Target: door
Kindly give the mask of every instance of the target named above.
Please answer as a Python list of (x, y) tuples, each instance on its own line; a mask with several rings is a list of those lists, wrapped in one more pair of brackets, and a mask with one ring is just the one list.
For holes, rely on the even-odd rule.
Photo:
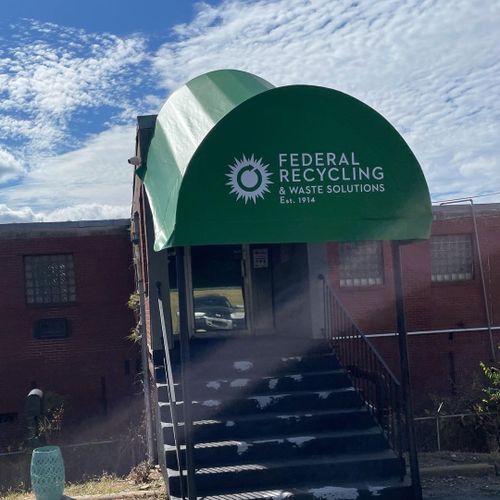
[(249, 288), (247, 267), (248, 263), (246, 246), (238, 245), (220, 245), (215, 246), (203, 246), (191, 247), (191, 269), (194, 321), (194, 332), (197, 337), (205, 337), (240, 335), (250, 334), (250, 319)]
[(275, 328), (278, 335), (293, 337), (312, 337), (310, 293), (308, 258), (307, 243), (294, 243), (292, 244), (277, 244), (272, 246), (272, 269), (273, 297)]

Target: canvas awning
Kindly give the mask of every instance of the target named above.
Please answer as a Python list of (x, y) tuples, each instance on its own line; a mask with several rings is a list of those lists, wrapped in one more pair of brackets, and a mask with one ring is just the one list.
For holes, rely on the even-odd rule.
[(422, 171), (413, 153), (400, 135), (384, 117), (355, 98), (328, 88), (304, 85), (276, 87), (252, 74), (233, 70), (219, 70), (202, 75), (190, 81), (171, 95), (159, 113), (147, 155), (137, 172), (143, 180), (153, 215), (155, 230), (155, 251), (168, 247), (218, 244), (423, 239), (429, 237), (432, 217), (429, 191)]

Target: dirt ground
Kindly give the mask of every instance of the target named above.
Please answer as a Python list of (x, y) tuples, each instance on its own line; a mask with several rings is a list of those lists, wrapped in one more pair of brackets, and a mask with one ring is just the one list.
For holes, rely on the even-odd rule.
[[(484, 454), (449, 452), (425, 453), (419, 454), (419, 459), (422, 475), (423, 496), (425, 500), (485, 500), (500, 499), (500, 454)], [(446, 472), (440, 469), (438, 474), (437, 468), (446, 467), (465, 466), (472, 465), (477, 467), (464, 468), (454, 472)], [(477, 464), (490, 464), (489, 471)]]

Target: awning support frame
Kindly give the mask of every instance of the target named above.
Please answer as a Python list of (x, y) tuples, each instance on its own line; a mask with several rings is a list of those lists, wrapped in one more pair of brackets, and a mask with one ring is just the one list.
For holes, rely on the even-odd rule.
[(413, 500), (422, 500), (422, 492), (415, 434), (413, 409), (410, 386), (410, 377), (406, 319), (404, 303), (404, 294), (402, 278), (401, 251), (402, 241), (392, 241), (392, 263), (394, 279), (394, 286), (397, 326), (400, 357), (401, 383), (401, 389), (405, 415), (406, 432), (408, 441), (408, 447), (413, 496)]
[(179, 309), (179, 326), (181, 365), (181, 383), (183, 394), (185, 443), (186, 447), (186, 464), (187, 486), (188, 500), (194, 500), (197, 498), (195, 480), (194, 447), (192, 411), (192, 400), (190, 392), (190, 347), (189, 343), (190, 335), (189, 326), (190, 322), (189, 320), (190, 314), (187, 297), (188, 289), (186, 281), (186, 264), (185, 251), (184, 247), (176, 247), (176, 264), (178, 291)]

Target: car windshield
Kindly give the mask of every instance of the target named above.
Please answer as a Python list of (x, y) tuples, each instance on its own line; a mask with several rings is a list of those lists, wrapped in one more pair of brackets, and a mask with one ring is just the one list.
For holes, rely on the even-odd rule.
[(206, 307), (221, 307), (230, 308), (231, 305), (226, 297), (222, 296), (206, 296), (202, 297), (195, 297), (194, 302), (195, 308)]

